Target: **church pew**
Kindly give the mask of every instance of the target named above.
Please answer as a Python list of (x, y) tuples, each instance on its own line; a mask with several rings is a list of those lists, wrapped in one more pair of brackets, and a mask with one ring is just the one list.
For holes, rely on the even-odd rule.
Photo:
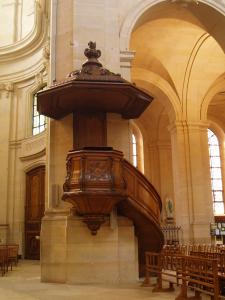
[(218, 263), (217, 259), (213, 259), (201, 257), (193, 256), (183, 256), (181, 263), (182, 267), (181, 276), (182, 281), (180, 294), (176, 298), (176, 300), (188, 299), (188, 294), (187, 296), (188, 288), (195, 292), (195, 296), (191, 299), (200, 300), (201, 298), (200, 294), (203, 293), (208, 295), (215, 300), (221, 299), (220, 298), (219, 278), (218, 273)]
[[(181, 286), (181, 291), (176, 300), (188, 299), (187, 295), (188, 289), (190, 289), (195, 292), (195, 296), (191, 299), (200, 300), (201, 299), (200, 294), (203, 293), (208, 295), (215, 300), (223, 298), (225, 299), (224, 295), (225, 275), (225, 254), (222, 254), (215, 259), (213, 258), (207, 258), (200, 256), (191, 256), (175, 254), (146, 252), (146, 277), (143, 286), (152, 286), (151, 277), (157, 277), (157, 283), (152, 292), (158, 292), (173, 291), (173, 284), (176, 283)], [(169, 281), (169, 288), (162, 288), (162, 281)]]
[[(162, 253), (146, 252), (146, 275), (145, 280), (142, 286), (152, 286), (152, 284), (150, 278), (154, 276), (155, 277), (156, 276), (157, 277), (157, 281), (156, 285), (153, 290), (153, 292), (166, 291), (174, 291), (173, 285), (175, 282), (178, 286), (179, 283), (181, 271), (181, 258), (182, 256), (180, 254)], [(167, 281), (169, 282), (169, 286), (168, 288), (164, 288), (162, 287), (162, 283), (163, 281)]]

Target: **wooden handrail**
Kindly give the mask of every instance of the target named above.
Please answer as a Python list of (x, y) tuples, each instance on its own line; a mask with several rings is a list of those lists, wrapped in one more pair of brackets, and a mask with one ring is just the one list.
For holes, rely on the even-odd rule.
[[(136, 168), (124, 158), (123, 163), (123, 169), (126, 186), (127, 193), (129, 198), (133, 201), (139, 206), (144, 209), (144, 213), (148, 212), (151, 216), (155, 220), (158, 225), (160, 220), (160, 215), (162, 208), (162, 204), (161, 199), (158, 193), (154, 187), (144, 175)], [(133, 181), (129, 181), (129, 175)], [(140, 192), (142, 192), (142, 198)]]

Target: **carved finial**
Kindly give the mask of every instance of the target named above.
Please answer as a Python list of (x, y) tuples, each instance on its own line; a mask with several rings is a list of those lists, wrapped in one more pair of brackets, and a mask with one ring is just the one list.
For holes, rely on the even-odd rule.
[(96, 42), (94, 42), (90, 41), (88, 44), (89, 48), (86, 48), (84, 52), (84, 54), (89, 60), (92, 59), (96, 59), (96, 60), (101, 56), (101, 52), (100, 50), (96, 50)]

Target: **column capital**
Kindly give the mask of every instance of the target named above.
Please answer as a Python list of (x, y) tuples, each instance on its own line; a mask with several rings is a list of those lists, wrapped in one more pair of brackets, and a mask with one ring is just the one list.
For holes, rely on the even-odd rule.
[(121, 67), (131, 67), (131, 63), (135, 56), (136, 51), (135, 53), (135, 51), (130, 51), (124, 50), (126, 51), (120, 51), (120, 63)]
[(132, 60), (133, 60), (135, 55), (135, 51), (130, 51), (124, 50), (126, 51), (120, 51), (120, 65), (121, 73), (122, 77), (129, 81), (131, 80), (131, 66)]
[(187, 122), (187, 126), (189, 129), (190, 130), (204, 130), (208, 128), (210, 123), (205, 121), (199, 121), (197, 122)]
[(205, 121), (190, 122), (186, 121), (175, 121), (175, 122), (171, 124), (167, 127), (170, 132), (173, 133), (176, 131), (181, 130), (203, 130), (203, 131), (207, 129), (208, 128), (210, 123)]
[(10, 93), (14, 91), (14, 87), (13, 83), (9, 82), (3, 83), (4, 82), (0, 83), (0, 99), (2, 96), (4, 92), (6, 96), (7, 99), (9, 97)]

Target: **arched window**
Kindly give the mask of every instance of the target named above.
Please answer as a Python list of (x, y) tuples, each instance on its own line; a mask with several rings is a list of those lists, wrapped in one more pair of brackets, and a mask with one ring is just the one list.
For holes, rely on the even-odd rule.
[(214, 214), (224, 214), (224, 210), (223, 191), (222, 176), (220, 151), (219, 142), (217, 137), (209, 128), (208, 130), (208, 142), (209, 148), (210, 164), (211, 180), (212, 194), (213, 202)]
[(135, 136), (132, 132), (132, 162), (135, 167), (139, 166), (138, 165), (137, 154), (137, 141)]
[[(46, 117), (40, 114), (39, 113), (37, 110), (37, 96), (36, 92), (33, 96), (33, 107), (32, 124), (32, 134), (35, 135), (40, 133), (44, 131), (46, 127)], [(38, 91), (41, 91), (47, 88), (45, 86)]]

